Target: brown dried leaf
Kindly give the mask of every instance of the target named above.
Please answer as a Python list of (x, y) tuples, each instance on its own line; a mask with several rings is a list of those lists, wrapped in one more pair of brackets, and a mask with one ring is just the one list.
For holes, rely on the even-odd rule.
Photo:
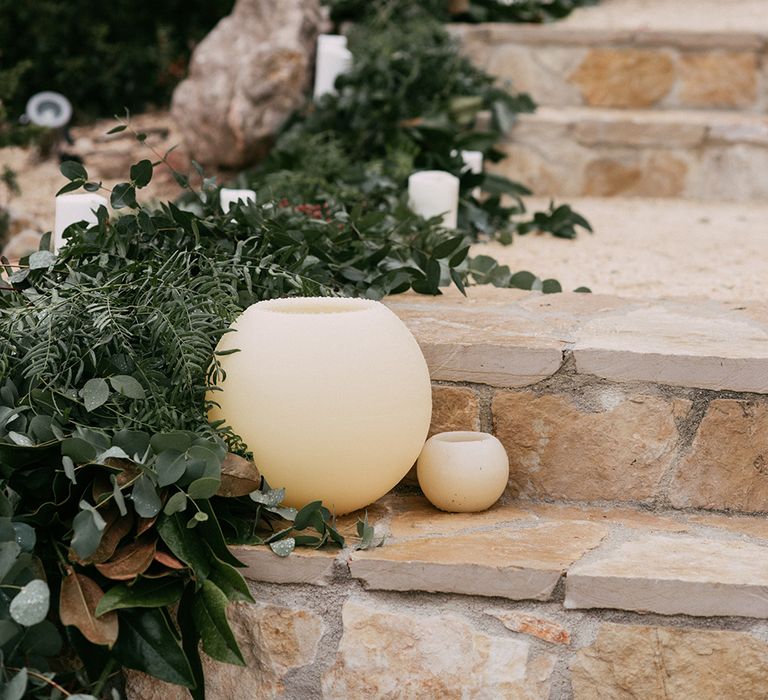
[(119, 458), (106, 458), (105, 464), (114, 469), (120, 469), (121, 471), (117, 474), (116, 479), (118, 486), (124, 486), (140, 474), (140, 469), (133, 461)]
[(222, 463), (221, 470), (221, 483), (216, 495), (227, 497), (233, 497), (244, 496), (260, 488), (261, 482), (261, 477), (258, 469), (254, 463), (235, 454), (227, 453)]
[(109, 612), (99, 617), (95, 615), (96, 606), (103, 595), (102, 589), (91, 579), (70, 569), (63, 580), (60, 595), (60, 619), (63, 624), (75, 626), (92, 643), (112, 647), (118, 638), (118, 618), (116, 612)]
[(158, 516), (150, 518), (144, 518), (140, 517), (138, 520), (137, 529), (136, 535), (139, 536), (143, 534), (147, 531), (154, 525), (156, 521)]
[(153, 561), (157, 542), (152, 538), (141, 538), (119, 549), (109, 561), (95, 564), (98, 571), (107, 578), (120, 581), (132, 579), (146, 570)]
[(165, 552), (159, 550), (154, 553), (154, 559), (161, 564), (172, 569), (179, 570), (185, 568), (185, 565), (173, 556)]
[(107, 561), (112, 557), (120, 542), (130, 531), (133, 523), (133, 517), (130, 512), (125, 516), (119, 517), (112, 523), (108, 525), (104, 532), (100, 543), (96, 551), (89, 560), (93, 563), (99, 563)]

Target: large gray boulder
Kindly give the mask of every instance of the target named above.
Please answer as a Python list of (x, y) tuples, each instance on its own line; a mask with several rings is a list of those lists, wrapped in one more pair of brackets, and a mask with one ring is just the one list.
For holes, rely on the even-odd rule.
[(293, 110), (302, 104), (312, 71), (316, 40), (323, 21), (319, 0), (237, 0), (232, 13), (223, 19), (196, 48), (191, 59), (189, 77), (178, 86), (173, 94), (172, 111), (192, 157), (202, 163), (227, 167), (241, 167), (252, 163), (265, 155), (276, 132)]

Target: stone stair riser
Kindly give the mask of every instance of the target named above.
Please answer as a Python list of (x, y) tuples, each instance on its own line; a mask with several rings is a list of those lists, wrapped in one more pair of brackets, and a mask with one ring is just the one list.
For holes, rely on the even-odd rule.
[(627, 117), (619, 111), (586, 110), (556, 115), (552, 111), (542, 110), (533, 115), (523, 115), (511, 132), (505, 148), (508, 157), (495, 166), (497, 171), (530, 187), (539, 196), (608, 196), (675, 197), (716, 201), (743, 201), (765, 199), (768, 195), (768, 117), (746, 122), (712, 116), (709, 122), (689, 118), (689, 113), (680, 113), (677, 120), (656, 121), (636, 112)]
[(500, 27), (461, 25), (453, 30), (467, 56), (502, 81), (511, 82), (516, 90), (527, 92), (542, 106), (583, 106), (640, 109), (718, 109), (765, 113), (768, 108), (766, 45), (761, 39), (739, 34), (686, 34), (583, 31), (566, 34), (560, 28)]
[(557, 107), (608, 107), (638, 109), (723, 109), (765, 113), (768, 106), (766, 52), (765, 45), (738, 36), (722, 37), (719, 45), (711, 40), (675, 44), (673, 36), (653, 35), (628, 41), (620, 35), (611, 37), (597, 33), (583, 34), (578, 42), (572, 37), (542, 36), (534, 41), (531, 34), (510, 29), (506, 35), (482, 27), (464, 26), (455, 30), (464, 51), (473, 61), (501, 80), (511, 83), (515, 90), (529, 93), (539, 105)]

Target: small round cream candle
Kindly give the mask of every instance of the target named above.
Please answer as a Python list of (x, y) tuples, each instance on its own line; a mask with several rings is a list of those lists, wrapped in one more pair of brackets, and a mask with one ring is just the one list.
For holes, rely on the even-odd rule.
[(97, 224), (96, 212), (100, 206), (107, 206), (108, 202), (104, 197), (94, 193), (84, 193), (80, 194), (65, 194), (55, 197), (55, 218), (53, 236), (53, 250), (57, 251), (66, 244), (63, 235), (66, 228), (74, 223), (85, 221), (90, 225)]
[(409, 177), (408, 184), (409, 206), (416, 213), (426, 218), (443, 215), (443, 225), (447, 228), (456, 228), (457, 224), (459, 188), (459, 179), (446, 171), (428, 170), (414, 173)]
[(318, 40), (315, 73), (314, 89), (313, 93), (315, 100), (328, 93), (334, 93), (336, 78), (350, 69), (353, 58), (351, 53), (347, 48), (347, 42), (346, 37), (339, 35), (319, 35)]
[(244, 203), (256, 200), (256, 191), (249, 189), (240, 189), (222, 188), (220, 192), (220, 205), (223, 212), (227, 212), (235, 203), (240, 202)]
[(419, 483), (426, 498), (439, 509), (450, 512), (475, 512), (485, 510), (494, 504), (504, 492), (509, 478), (509, 461), (506, 451), (498, 439), (487, 433), (464, 431), (438, 433), (427, 441), (417, 461), (417, 475)]

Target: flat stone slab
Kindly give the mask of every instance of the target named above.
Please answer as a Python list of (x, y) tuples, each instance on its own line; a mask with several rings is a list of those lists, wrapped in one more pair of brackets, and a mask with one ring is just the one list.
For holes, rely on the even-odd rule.
[(652, 534), (624, 543), (613, 549), (594, 552), (589, 561), (581, 561), (569, 569), (566, 581), (565, 608), (611, 608), (669, 615), (768, 617), (768, 546), (732, 540), (724, 541), (712, 538)]
[(387, 305), (405, 321), (424, 350), (433, 380), (472, 382), (500, 387), (518, 387), (539, 382), (561, 369), (564, 351), (572, 351), (576, 361), (576, 372), (618, 381), (638, 381), (706, 389), (768, 393), (768, 305), (759, 302), (739, 304), (701, 300), (631, 300), (608, 296), (566, 293), (545, 295), (492, 288), (470, 288), (466, 299), (455, 290), (447, 290), (442, 297), (426, 298), (410, 294), (388, 298)]
[(476, 25), (460, 25), (452, 31), (459, 33), (482, 32), (488, 41), (496, 43), (514, 42), (518, 43), (529, 42), (592, 46), (598, 43), (615, 43), (635, 45), (668, 45), (689, 48), (715, 48), (758, 49), (765, 46), (768, 36), (768, 21), (763, 0), (729, 0), (727, 5), (719, 0), (689, 0), (683, 10), (681, 2), (671, 3), (667, 0), (604, 0), (597, 6), (578, 9), (563, 20), (539, 27), (525, 24), (492, 23)]
[(561, 523), (553, 522), (520, 529), (503, 528), (490, 531), (393, 543), (374, 550), (354, 552), (349, 565), (352, 577), (361, 579), (367, 588), (382, 590), (416, 590), (508, 598), (514, 600), (548, 600), (563, 572), (587, 551), (597, 545), (607, 533), (606, 527), (593, 523), (577, 522)]
[(233, 554), (245, 564), (246, 568), (240, 570), (245, 578), (263, 582), (326, 585), (334, 567), (334, 562), (340, 553), (338, 549), (325, 549), (321, 550), (303, 549), (296, 550), (288, 557), (279, 557), (266, 546), (250, 546), (243, 545), (231, 547)]

